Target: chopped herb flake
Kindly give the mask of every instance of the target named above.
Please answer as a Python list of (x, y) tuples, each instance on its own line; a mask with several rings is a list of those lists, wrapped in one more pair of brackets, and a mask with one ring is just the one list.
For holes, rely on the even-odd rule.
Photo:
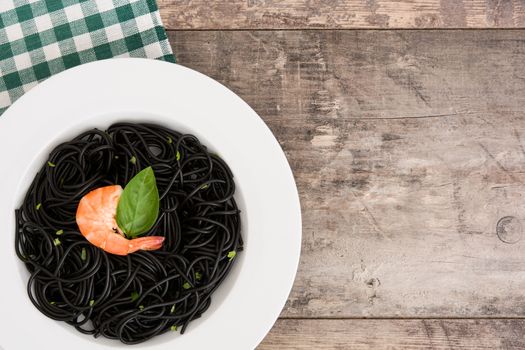
[(61, 235), (65, 232), (62, 230), (58, 230), (57, 232), (56, 230), (56, 235)]
[(227, 258), (228, 257), (230, 261), (236, 256), (236, 251), (231, 251), (227, 254)]
[(84, 261), (87, 259), (87, 253), (86, 248), (82, 248), (81, 255), (81, 260)]
[(175, 325), (171, 326), (171, 331), (177, 331), (177, 327), (178, 326)]
[(55, 238), (57, 239), (54, 239), (54, 245), (57, 246), (61, 244), (61, 240), (60, 242), (59, 238)]
[(139, 309), (142, 310), (144, 309), (144, 306), (143, 305), (139, 305)]
[(89, 305), (89, 306), (93, 306), (95, 304), (95, 300), (90, 300)]
[(53, 301), (49, 303), (51, 304), (49, 305), (54, 305), (57, 303)]
[(179, 151), (177, 151), (176, 158), (178, 162), (181, 158), (181, 155)]
[(202, 278), (202, 274), (199, 272), (195, 272), (195, 279), (197, 280), (201, 280)]
[(138, 293), (134, 291), (134, 292), (131, 293), (131, 301), (135, 301), (139, 298), (139, 294)]
[(200, 188), (203, 189), (203, 190), (208, 188), (210, 186), (207, 184), (204, 185)]
[(171, 307), (170, 312), (171, 314), (175, 313), (175, 309), (176, 305), (175, 304)]
[(49, 167), (54, 167), (57, 165), (49, 161), (47, 163)]
[(187, 282), (186, 281), (183, 285), (183, 288), (186, 289), (190, 289), (191, 287), (189, 283)]
[(130, 160), (130, 164), (131, 162), (134, 166), (136, 164), (137, 160), (135, 156), (132, 156)]
[(36, 206), (36, 210), (39, 210), (42, 206), (41, 202), (40, 204), (39, 202)]
[(172, 138), (168, 136), (167, 138), (167, 142), (168, 144), (172, 144), (173, 142)]

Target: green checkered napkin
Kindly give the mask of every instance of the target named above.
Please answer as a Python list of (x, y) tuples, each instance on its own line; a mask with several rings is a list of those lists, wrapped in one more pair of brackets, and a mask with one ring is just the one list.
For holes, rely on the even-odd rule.
[(0, 0), (0, 115), (17, 99), (43, 79), (71, 67), (92, 61), (116, 57), (138, 57), (158, 59), (174, 62), (174, 58), (162, 24), (155, 0)]

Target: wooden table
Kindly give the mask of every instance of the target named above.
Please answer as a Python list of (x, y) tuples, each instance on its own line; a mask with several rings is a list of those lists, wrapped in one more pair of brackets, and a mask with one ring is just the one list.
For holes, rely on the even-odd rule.
[(525, 30), (525, 0), (419, 0), (283, 0), (158, 0), (178, 62), (217, 79), (246, 100), (269, 125), (285, 151), (294, 172), (301, 197), (303, 216), (303, 252), (295, 285), (280, 319), (258, 349), (525, 349), (525, 241), (523, 232), (525, 219)]

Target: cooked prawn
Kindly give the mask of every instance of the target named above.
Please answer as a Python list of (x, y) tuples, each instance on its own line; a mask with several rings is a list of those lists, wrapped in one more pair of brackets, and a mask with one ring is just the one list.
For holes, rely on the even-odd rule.
[(116, 215), (118, 203), (123, 190), (121, 186), (117, 185), (98, 188), (85, 195), (80, 201), (77, 210), (76, 217), (76, 221), (82, 235), (91, 243), (109, 253), (120, 255), (126, 255), (134, 252), (138, 250), (155, 250), (160, 248), (164, 240), (164, 237), (158, 236), (150, 236), (131, 239), (125, 238), (116, 221)]

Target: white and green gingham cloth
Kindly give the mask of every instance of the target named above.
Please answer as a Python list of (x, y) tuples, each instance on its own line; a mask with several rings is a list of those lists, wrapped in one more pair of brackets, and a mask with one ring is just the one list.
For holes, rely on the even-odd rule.
[(174, 62), (174, 57), (161, 21), (155, 0), (0, 0), (0, 115), (17, 99), (41, 81), (52, 75), (74, 66), (92, 61), (116, 57), (137, 57), (159, 59)]

